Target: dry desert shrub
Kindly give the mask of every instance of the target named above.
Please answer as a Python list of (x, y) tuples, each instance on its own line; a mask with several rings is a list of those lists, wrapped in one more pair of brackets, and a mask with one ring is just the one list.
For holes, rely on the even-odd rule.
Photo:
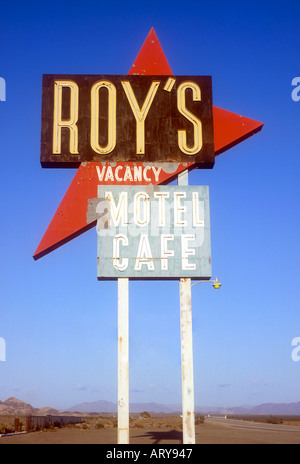
[(144, 428), (144, 424), (139, 420), (138, 420), (134, 422), (132, 426), (134, 428)]
[(14, 427), (10, 425), (1, 423), (0, 426), (0, 434), (2, 434), (13, 433), (14, 431)]
[(195, 424), (198, 425), (203, 424), (205, 421), (205, 416), (200, 414), (196, 414), (195, 417)]
[(270, 416), (266, 418), (266, 423), (271, 424), (281, 424), (283, 423), (283, 419), (279, 417), (277, 417), (270, 415)]
[(103, 423), (96, 423), (95, 426), (96, 429), (99, 430), (106, 428), (105, 427)]

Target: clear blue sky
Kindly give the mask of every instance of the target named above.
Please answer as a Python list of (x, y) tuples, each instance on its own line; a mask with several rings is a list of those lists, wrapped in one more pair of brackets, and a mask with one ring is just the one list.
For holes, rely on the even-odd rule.
[[(155, 29), (174, 74), (193, 75), (213, 75), (214, 105), (266, 123), (262, 132), (218, 157), (213, 170), (194, 171), (190, 176), (190, 184), (210, 186), (213, 272), (224, 284), (218, 293), (207, 283), (193, 286), (193, 329), (196, 404), (218, 406), (299, 401), (300, 365), (291, 359), (292, 340), (300, 335), (299, 235), (300, 219), (299, 201), (300, 193), (300, 103), (291, 100), (291, 80), (300, 74), (300, 6), (298, 1), (261, 2), (153, 1), (43, 1), (2, 2), (0, 24), (0, 76), (6, 80), (7, 89), (6, 102), (0, 102), (1, 205), (0, 278), (0, 336), (6, 340), (6, 362), (0, 362), (0, 400), (15, 396), (38, 407), (51, 406), (63, 409), (84, 401), (106, 400), (117, 401), (117, 283), (97, 281), (97, 239), (95, 228), (35, 263), (32, 256), (75, 173), (75, 170), (42, 170), (39, 160), (42, 73), (127, 74), (152, 25)], [(130, 385), (132, 402), (154, 401), (168, 403), (181, 403), (181, 393), (179, 307), (179, 285), (175, 282), (135, 282), (130, 284)]]

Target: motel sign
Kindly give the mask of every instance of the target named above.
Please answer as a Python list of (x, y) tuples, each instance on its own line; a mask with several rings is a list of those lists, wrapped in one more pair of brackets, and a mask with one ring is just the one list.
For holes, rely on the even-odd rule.
[(92, 205), (96, 209), (98, 244), (98, 280), (115, 279), (125, 277), (135, 279), (178, 279), (184, 277), (196, 279), (211, 279), (210, 215), (209, 210), (208, 186), (160, 186), (98, 186), (98, 201)]
[(149, 162), (192, 162), (204, 168), (213, 168), (215, 155), (214, 146), (212, 101), (212, 84), (210, 76), (151, 76), (43, 75), (41, 147), (41, 162), (43, 167), (77, 166), (82, 162), (126, 162), (130, 161)]
[[(79, 167), (70, 186), (34, 255), (34, 260), (41, 257), (97, 224), (97, 274), (99, 280), (118, 280), (118, 444), (129, 444), (129, 279), (179, 279), (182, 383), (183, 444), (195, 444), (195, 429), (191, 279), (207, 280), (211, 278), (211, 256), (209, 191), (207, 186), (188, 186), (188, 171), (197, 168), (214, 168), (215, 157), (259, 131), (263, 124), (212, 105), (212, 84), (210, 76), (173, 76), (153, 28), (152, 28), (128, 75), (43, 75), (42, 97), (41, 152), (40, 158), (42, 167)], [(178, 186), (165, 186), (176, 178)]]

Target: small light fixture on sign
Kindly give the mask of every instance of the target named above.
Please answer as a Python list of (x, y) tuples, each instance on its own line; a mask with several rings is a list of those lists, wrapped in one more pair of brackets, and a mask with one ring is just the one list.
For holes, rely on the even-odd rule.
[(214, 280), (205, 280), (197, 281), (191, 284), (191, 286), (193, 286), (199, 283), (212, 282), (213, 284), (213, 288), (218, 289), (220, 289), (222, 285), (222, 283), (218, 280), (217, 276)]
[(219, 281), (217, 277), (216, 277), (214, 281), (213, 280), (213, 285), (214, 289), (220, 289), (222, 285)]

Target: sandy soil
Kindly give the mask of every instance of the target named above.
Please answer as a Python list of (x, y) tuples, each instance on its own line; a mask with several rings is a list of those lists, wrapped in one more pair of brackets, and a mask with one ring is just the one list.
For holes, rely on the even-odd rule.
[[(25, 434), (0, 438), (0, 444), (102, 444), (113, 445), (117, 443), (117, 431), (115, 419), (108, 420), (107, 418), (95, 418), (83, 424), (63, 428), (44, 431), (33, 432)], [(300, 432), (276, 430), (260, 430), (223, 426), (225, 425), (206, 422), (200, 425), (196, 425), (196, 444), (300, 444)], [(139, 444), (162, 445), (166, 444), (175, 445), (182, 444), (181, 418), (177, 417), (169, 417), (167, 418), (159, 418), (139, 419), (131, 421), (130, 436), (130, 444)]]

